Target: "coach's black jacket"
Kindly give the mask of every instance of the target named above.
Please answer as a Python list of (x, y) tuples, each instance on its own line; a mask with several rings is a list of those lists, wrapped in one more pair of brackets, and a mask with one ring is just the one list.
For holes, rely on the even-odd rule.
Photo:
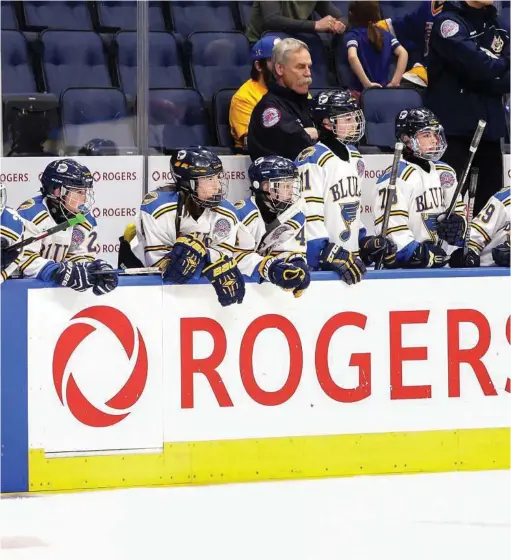
[(299, 94), (272, 81), (269, 85), (268, 91), (261, 99), (255, 107), (250, 118), (247, 140), (248, 151), (253, 162), (260, 157), (274, 155), (285, 157), (293, 161), (303, 149), (315, 143), (304, 128), (315, 127), (310, 114), (307, 94)]
[(505, 136), (505, 115), (502, 100), (503, 95), (510, 92), (509, 34), (499, 22), (495, 7), (489, 6), (478, 9), (470, 7), (464, 1), (452, 2), (446, 1), (442, 13), (435, 18), (430, 41), (430, 52), (428, 62), (428, 86), (425, 96), (425, 105), (435, 113), (444, 127), (448, 136), (472, 136), (480, 119), (486, 120), (487, 124), (483, 138), (490, 140), (496, 140)]

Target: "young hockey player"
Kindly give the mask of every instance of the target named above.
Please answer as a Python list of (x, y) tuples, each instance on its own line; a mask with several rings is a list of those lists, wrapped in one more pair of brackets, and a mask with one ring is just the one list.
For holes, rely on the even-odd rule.
[(335, 271), (348, 284), (355, 284), (361, 280), (367, 265), (377, 262), (381, 257), (389, 265), (395, 260), (395, 245), (389, 240), (382, 237), (367, 236), (366, 231), (361, 222), (361, 183), (364, 173), (364, 163), (361, 155), (354, 145), (363, 137), (365, 128), (365, 119), (354, 98), (348, 90), (332, 90), (319, 93), (312, 101), (312, 114), (319, 131), (319, 141), (315, 146), (304, 149), (295, 161), (301, 176), (306, 205), (307, 235), (307, 261), (312, 268)]
[(238, 233), (238, 245), (241, 250), (236, 257), (240, 270), (247, 276), (260, 281), (266, 280), (299, 297), (310, 284), (310, 275), (306, 260), (305, 217), (299, 176), (294, 162), (279, 156), (268, 156), (257, 159), (250, 167), (248, 173), (253, 195), (236, 204), (240, 226)]
[(103, 260), (96, 259), (97, 249), (96, 219), (90, 214), (94, 201), (94, 189), (92, 176), (88, 168), (71, 159), (60, 159), (48, 164), (41, 177), (41, 194), (22, 203), (17, 210), (24, 222), (27, 236), (37, 235), (48, 229), (64, 222), (79, 213), (85, 215), (86, 220), (70, 229), (61, 231), (29, 245), (25, 248), (20, 265), (20, 270), (25, 278), (34, 278), (64, 286), (81, 292), (91, 288), (95, 295), (105, 294), (115, 289), (118, 283), (117, 275), (111, 274), (97, 275), (93, 272), (111, 270), (111, 266)]
[(21, 249), (17, 250), (9, 250), (10, 247), (22, 240), (24, 229), (23, 221), (17, 212), (7, 206), (7, 195), (5, 186), (0, 183), (0, 241), (1, 243), (0, 254), (1, 274), (4, 281), (16, 270), (17, 266), (11, 267), (13, 263), (19, 264), (20, 260), (19, 257), (22, 251)]
[[(456, 174), (452, 168), (439, 160), (447, 147), (443, 129), (436, 117), (429, 109), (422, 108), (401, 111), (396, 120), (396, 138), (404, 144), (402, 160), (399, 164), (395, 196), (392, 203), (387, 234), (395, 243), (398, 249), (396, 262), (393, 266), (412, 268), (443, 267), (447, 261), (447, 252), (436, 244), (439, 238), (454, 247), (446, 248), (451, 252), (463, 239), (466, 221), (465, 217), (466, 209), (460, 196), (450, 219), (445, 219), (445, 214), (457, 186)], [(376, 199), (374, 204), (375, 224), (375, 232), (381, 231), (384, 214), (388, 184), (390, 179), (390, 168), (377, 181)]]
[(471, 224), (470, 233), (470, 239), (468, 243), (468, 250), (465, 255), (462, 248), (458, 249), (451, 254), (449, 265), (453, 268), (458, 268), (496, 265), (506, 267), (510, 267), (510, 212), (511, 198), (510, 194), (511, 188), (508, 186), (494, 194)]
[(228, 182), (224, 177), (222, 163), (216, 154), (202, 147), (191, 147), (177, 153), (175, 160), (171, 161), (171, 168), (177, 184), (149, 192), (143, 200), (136, 218), (136, 235), (130, 243), (135, 256), (147, 266), (161, 267), (163, 279), (169, 282), (182, 284), (204, 275), (214, 287), (221, 305), (225, 306), (242, 302), (245, 292), (244, 280), (233, 258), (239, 224), (235, 208), (225, 199)]

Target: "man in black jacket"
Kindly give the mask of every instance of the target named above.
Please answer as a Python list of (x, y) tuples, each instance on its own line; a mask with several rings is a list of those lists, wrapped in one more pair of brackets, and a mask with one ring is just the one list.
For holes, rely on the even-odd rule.
[(270, 82), (267, 92), (255, 107), (250, 120), (247, 138), (247, 147), (252, 161), (264, 156), (275, 155), (281, 156), (293, 161), (303, 149), (315, 143), (319, 137), (310, 114), (308, 100), (308, 89), (312, 81), (310, 68), (312, 63), (307, 45), (299, 40), (288, 38), (281, 41), (274, 46), (272, 58), (273, 75), (275, 79)]
[(429, 82), (425, 97), (425, 104), (437, 115), (445, 130), (448, 146), (443, 159), (455, 169), (459, 178), (467, 161), (471, 139), (480, 119), (488, 122), (473, 165), (480, 170), (477, 194), (475, 202), (475, 215), (483, 207), (489, 198), (503, 186), (503, 160), (500, 141), (505, 135), (505, 115), (502, 97), (510, 91), (509, 35), (497, 18), (497, 13), (492, 0), (448, 1), (444, 3), (442, 12), (435, 20), (431, 35), (428, 68)]

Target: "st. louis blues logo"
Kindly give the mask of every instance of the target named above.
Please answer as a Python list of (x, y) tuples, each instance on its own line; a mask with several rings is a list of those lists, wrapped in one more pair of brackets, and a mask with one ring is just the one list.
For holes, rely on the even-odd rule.
[(436, 241), (438, 239), (437, 232), (438, 221), (437, 218), (438, 214), (422, 213), (421, 215), (423, 222), (432, 241)]
[(344, 242), (348, 241), (351, 235), (351, 224), (356, 220), (359, 206), (359, 202), (353, 202), (349, 203), (339, 204), (340, 208), (341, 216), (345, 224), (346, 228), (340, 235), (340, 239)]

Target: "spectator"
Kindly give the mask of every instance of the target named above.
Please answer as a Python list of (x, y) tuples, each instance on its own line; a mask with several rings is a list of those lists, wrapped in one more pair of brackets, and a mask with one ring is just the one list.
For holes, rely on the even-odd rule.
[(255, 107), (250, 121), (247, 139), (248, 150), (252, 161), (264, 156), (277, 155), (294, 160), (301, 151), (317, 141), (318, 135), (309, 111), (308, 98), (308, 89), (312, 81), (310, 68), (312, 63), (307, 45), (298, 39), (286, 38), (275, 45), (272, 56), (272, 69), (275, 80), (270, 82), (268, 91)]
[[(348, 15), (350, 28), (346, 35), (346, 44), (349, 64), (359, 83), (358, 91), (371, 87), (399, 87), (404, 71), (405, 73), (408, 57), (407, 51), (400, 45), (399, 41), (388, 32), (381, 29), (376, 25), (381, 18), (377, 1), (358, 1), (350, 2)], [(393, 77), (389, 83), (388, 79), (393, 55), (397, 56), (397, 64)]]
[(491, 196), (503, 188), (503, 159), (500, 140), (505, 136), (506, 129), (505, 112), (502, 97), (510, 92), (509, 36), (497, 19), (497, 14), (491, 0), (445, 2), (442, 13), (436, 17), (431, 35), (428, 68), (429, 81), (425, 96), (425, 104), (435, 112), (444, 126), (448, 144), (443, 160), (453, 167), (459, 178), (466, 163), (472, 137), (480, 118), (487, 122), (479, 148), (474, 158), (474, 166), (479, 168), (479, 177), (474, 209), (476, 215)]
[[(281, 31), (291, 34), (299, 32), (324, 32), (338, 34), (344, 33), (345, 25), (340, 21), (341, 13), (330, 1), (301, 1), (255, 1), (253, 5), (251, 20), (246, 29), (246, 34), (250, 42), (254, 43), (259, 40), (266, 30)], [(312, 15), (314, 11), (322, 17), (319, 21), (313, 21)]]
[(272, 75), (272, 69), (271, 58), (274, 45), (281, 41), (279, 37), (267, 35), (257, 42), (252, 49), (252, 65), (250, 79), (243, 84), (234, 95), (231, 101), (229, 115), (230, 128), (236, 150), (241, 150), (245, 148), (245, 144), (250, 118), (254, 108), (267, 91)]

